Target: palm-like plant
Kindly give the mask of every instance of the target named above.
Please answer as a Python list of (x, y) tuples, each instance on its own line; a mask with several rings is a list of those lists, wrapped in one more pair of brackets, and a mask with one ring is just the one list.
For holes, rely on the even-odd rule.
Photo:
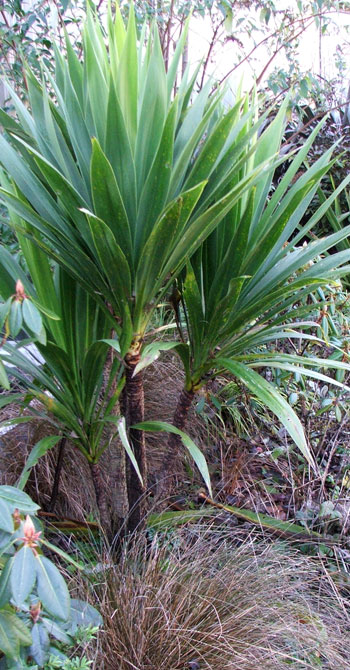
[[(273, 168), (267, 169), (257, 186), (252, 185), (187, 264), (187, 270), (182, 287), (182, 297), (187, 326), (187, 332), (177, 350), (183, 362), (186, 379), (174, 416), (174, 425), (183, 430), (195, 392), (210, 379), (226, 370), (243, 382), (254, 395), (275, 413), (308, 460), (313, 463), (299, 419), (283, 397), (255, 368), (276, 367), (342, 385), (318, 372), (317, 368), (350, 368), (345, 362), (268, 351), (267, 344), (289, 338), (315, 338), (306, 332), (317, 324), (305, 320), (314, 305), (302, 300), (315, 288), (331, 283), (349, 272), (350, 249), (324, 255), (349, 235), (350, 225), (324, 238), (301, 244), (350, 180), (349, 176), (319, 208), (305, 225), (300, 222), (317, 190), (323, 176), (331, 166), (331, 150), (325, 153), (308, 171), (296, 180), (297, 174), (317, 133), (317, 128), (310, 139), (294, 158), (286, 174), (270, 197)], [(263, 133), (265, 157), (275, 150), (273, 142), (279, 143), (277, 120)], [(164, 464), (164, 475), (171, 476), (178, 440), (177, 435), (169, 435), (169, 449)]]
[[(25, 223), (15, 225), (18, 231), (32, 240), (90, 294), (104, 311), (112, 314), (125, 367), (125, 411), (130, 425), (143, 420), (142, 374), (135, 373), (148, 323), (159, 301), (189, 259), (237, 203), (242, 203), (246, 191), (257, 182), (267, 162), (264, 152), (264, 138), (256, 138), (260, 121), (254, 120), (254, 107), (240, 101), (225, 113), (219, 112), (224, 91), (211, 94), (209, 83), (196, 97), (193, 92), (196, 76), (186, 75), (174, 96), (173, 90), (178, 64), (186, 37), (185, 30), (166, 73), (156, 28), (146, 39), (144, 30), (138, 42), (132, 5), (126, 30), (117, 8), (115, 22), (109, 14), (107, 37), (89, 12), (83, 36), (83, 58), (80, 62), (68, 39), (66, 59), (57, 49), (55, 78), (44, 70), (42, 83), (27, 73), (31, 113), (12, 92), (19, 121), (2, 112), (0, 118), (7, 135), (0, 138), (1, 162), (13, 180), (14, 188), (1, 188), (1, 198)], [(142, 432), (130, 430), (130, 436), (143, 480), (143, 487), (138, 476), (131, 476), (130, 503), (131, 508), (143, 493), (146, 482), (145, 444)], [(140, 517), (139, 509), (130, 525), (135, 526)]]
[[(42, 359), (39, 366), (33, 357), (22, 351), (23, 342), (2, 346), (4, 366), (10, 363), (9, 373), (19, 381), (23, 391), (14, 396), (10, 394), (1, 398), (1, 406), (14, 400), (27, 406), (30, 399), (36, 398), (48, 414), (47, 419), (52, 421), (54, 429), (76, 446), (89, 463), (96, 494), (102, 525), (107, 532), (111, 525), (111, 516), (107, 503), (106, 487), (103, 481), (99, 463), (101, 455), (108, 446), (110, 440), (103, 434), (106, 427), (114, 417), (114, 410), (122, 388), (121, 367), (117, 358), (107, 378), (105, 372), (109, 338), (113, 321), (81, 287), (61, 268), (57, 266), (53, 275), (47, 256), (29, 240), (20, 235), (20, 245), (31, 279), (26, 275), (13, 255), (4, 247), (0, 245), (0, 295), (6, 299), (13, 291), (14, 282), (20, 278), (26, 294), (40, 302), (46, 335), (36, 344)], [(123, 436), (122, 422), (118, 427)], [(16, 221), (16, 216), (12, 211), (12, 219)], [(36, 410), (40, 416), (42, 410)]]

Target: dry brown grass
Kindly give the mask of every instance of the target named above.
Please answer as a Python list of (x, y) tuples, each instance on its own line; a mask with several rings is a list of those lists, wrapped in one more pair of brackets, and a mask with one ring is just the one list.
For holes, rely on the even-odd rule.
[[(64, 465), (61, 475), (59, 493), (54, 511), (60, 516), (80, 519), (84, 519), (88, 513), (96, 514), (94, 492), (88, 466), (85, 460), (78, 450), (68, 443), (65, 450)], [(31, 450), (38, 441), (48, 435), (59, 434), (53, 425), (43, 419), (34, 419), (27, 423), (17, 425), (0, 437), (0, 484), (6, 484), (15, 485), (20, 475)], [(56, 445), (53, 449), (40, 459), (37, 465), (32, 469), (30, 477), (26, 486), (26, 491), (42, 508), (46, 509), (51, 497), (59, 445)], [(11, 416), (18, 416), (19, 407), (11, 407), (2, 412), (1, 420), (5, 420)]]
[(164, 542), (155, 537), (151, 544), (143, 534), (125, 552), (118, 564), (99, 575), (94, 597), (98, 601), (105, 620), (105, 628), (102, 638), (102, 649), (93, 667), (105, 670), (222, 670), (281, 670), (285, 668), (321, 668), (329, 670), (349, 670), (348, 639), (350, 624), (342, 599), (335, 591), (318, 563), (288, 550), (282, 545), (268, 545), (249, 539), (238, 547), (223, 527), (202, 526), (177, 532)]

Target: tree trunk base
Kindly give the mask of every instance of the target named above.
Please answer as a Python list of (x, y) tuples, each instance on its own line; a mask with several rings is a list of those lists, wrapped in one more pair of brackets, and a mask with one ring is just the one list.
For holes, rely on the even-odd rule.
[(91, 474), (96, 497), (97, 504), (101, 527), (108, 540), (112, 539), (111, 521), (107, 503), (106, 492), (106, 483), (101, 468), (100, 463), (90, 463), (90, 470)]
[(143, 485), (138, 476), (129, 459), (127, 460), (129, 513), (127, 529), (130, 534), (143, 526), (146, 510), (147, 470), (147, 465), (145, 439), (143, 431), (136, 430), (130, 427), (143, 421), (144, 417), (144, 401), (143, 376), (141, 372), (134, 376), (134, 371), (140, 359), (140, 353), (134, 355), (127, 355), (125, 360), (126, 364), (126, 375), (125, 392), (127, 408), (127, 416), (129, 428), (129, 440), (132, 446), (139, 468), (143, 481)]
[[(174, 474), (176, 461), (180, 450), (182, 446), (181, 437), (170, 432), (168, 439), (160, 478), (157, 489), (157, 497), (164, 500), (172, 495), (174, 484)], [(181, 430), (185, 429), (190, 409), (195, 395), (194, 391), (190, 390), (182, 389), (173, 417), (173, 425), (177, 428)]]

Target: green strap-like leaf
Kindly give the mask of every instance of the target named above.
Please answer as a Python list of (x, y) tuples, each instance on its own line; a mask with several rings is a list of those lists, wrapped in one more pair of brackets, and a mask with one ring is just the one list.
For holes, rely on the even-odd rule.
[(120, 59), (117, 77), (117, 92), (127, 126), (131, 146), (134, 148), (136, 139), (137, 129), (138, 101), (138, 61), (136, 31), (135, 16), (132, 4), (130, 8), (129, 18), (126, 36)]
[(141, 357), (139, 362), (134, 369), (133, 376), (137, 375), (141, 370), (147, 367), (159, 358), (160, 352), (172, 350), (178, 346), (178, 342), (152, 342), (150, 345), (146, 345), (142, 351)]
[(42, 438), (32, 449), (23, 469), (19, 480), (17, 486), (19, 489), (23, 490), (24, 486), (25, 486), (29, 476), (31, 468), (35, 466), (41, 457), (47, 453), (51, 449), (56, 445), (61, 436), (50, 436)]
[(126, 123), (113, 83), (111, 83), (110, 88), (108, 102), (106, 132), (106, 139), (104, 148), (104, 152), (112, 167), (123, 201), (125, 209), (127, 213), (130, 227), (133, 232), (136, 219), (136, 173), (133, 154), (131, 145), (127, 130)]
[(203, 190), (205, 182), (180, 196), (168, 206), (154, 227), (144, 247), (136, 273), (135, 281), (136, 289), (136, 319), (138, 315), (138, 310), (142, 313), (145, 305), (164, 285), (166, 278), (169, 282), (168, 271), (163, 268), (167, 266), (167, 260), (172, 251), (176, 247), (188, 220)]
[[(138, 464), (127, 435), (126, 428), (125, 419), (126, 418), (122, 417), (118, 419), (115, 417), (116, 422), (119, 435), (123, 446), (133, 466), (140, 481), (143, 487), (143, 481), (141, 473)], [(114, 417), (111, 417), (111, 420), (114, 421)]]
[(96, 252), (96, 259), (101, 269), (104, 273), (114, 297), (114, 301), (118, 306), (118, 312), (121, 316), (128, 308), (128, 302), (131, 298), (131, 280), (130, 267), (124, 253), (117, 242), (109, 226), (103, 221), (89, 212), (84, 211), (88, 219)]
[(131, 265), (131, 237), (128, 219), (118, 185), (110, 163), (103, 152), (97, 140), (93, 138), (92, 145), (92, 152), (90, 172), (91, 176), (91, 187), (95, 213), (98, 218), (104, 221), (111, 230), (116, 240)]
[(210, 495), (212, 495), (212, 492), (209, 472), (205, 457), (201, 451), (187, 434), (169, 423), (161, 421), (145, 421), (131, 427), (135, 429), (151, 432), (169, 432), (180, 436), (181, 440), (186, 448), (187, 448), (197, 467), (206, 485)]
[(246, 385), (252, 393), (268, 407), (280, 420), (304, 456), (315, 470), (315, 462), (306, 441), (304, 432), (300, 421), (295, 413), (287, 402), (274, 387), (258, 374), (241, 363), (230, 359), (218, 357), (216, 360), (217, 365), (226, 369)]
[(190, 340), (194, 347), (195, 351), (200, 350), (203, 342), (203, 334), (205, 327), (205, 307), (202, 302), (202, 298), (193, 269), (189, 261), (187, 265), (186, 276), (183, 288), (183, 294), (186, 306), (191, 333)]
[(8, 390), (10, 389), (10, 385), (8, 377), (4, 366), (1, 360), (0, 361), (0, 386), (5, 389)]
[(142, 190), (138, 209), (135, 245), (136, 247), (135, 253), (137, 258), (139, 252), (161, 213), (166, 203), (172, 171), (174, 138), (177, 109), (177, 100), (176, 98), (170, 109), (165, 123), (163, 132), (158, 149)]
[(138, 191), (141, 191), (157, 152), (163, 132), (164, 125), (167, 112), (167, 92), (165, 68), (160, 43), (158, 31), (156, 26), (153, 31), (153, 46), (144, 81), (144, 87), (139, 116), (135, 152), (135, 163), (137, 178)]
[(241, 103), (239, 102), (229, 110), (222, 118), (220, 117), (217, 124), (208, 137), (205, 142), (199, 156), (194, 163), (193, 167), (184, 185), (185, 190), (189, 189), (199, 182), (209, 177), (232, 129), (234, 123), (237, 119), (238, 111)]

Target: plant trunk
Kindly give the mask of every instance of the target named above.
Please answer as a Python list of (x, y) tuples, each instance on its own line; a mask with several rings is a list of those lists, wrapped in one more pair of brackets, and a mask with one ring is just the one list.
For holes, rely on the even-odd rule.
[[(116, 546), (125, 532), (129, 509), (127, 489), (126, 458), (125, 450), (121, 443), (119, 438), (115, 434), (115, 426), (111, 423), (109, 439), (113, 436), (109, 441), (109, 446), (103, 457), (105, 461), (105, 466), (108, 470), (108, 478), (105, 482), (105, 487), (108, 492), (108, 496), (111, 532), (114, 539), (114, 545)], [(111, 411), (112, 415), (118, 417), (122, 414), (126, 419), (126, 397), (125, 399), (124, 388), (121, 396)], [(114, 360), (115, 354), (114, 350), (110, 348), (107, 359), (105, 369), (104, 393), (106, 390)], [(114, 377), (110, 390), (110, 395), (115, 394), (117, 383)], [(113, 337), (113, 331), (110, 336)], [(125, 408), (123, 403), (125, 400)]]
[(52, 512), (55, 506), (57, 498), (59, 491), (59, 486), (62, 468), (63, 466), (64, 454), (67, 441), (66, 437), (60, 440), (56, 467), (55, 471), (54, 480), (51, 496), (47, 509), (48, 512)]
[[(176, 466), (177, 457), (182, 444), (180, 436), (170, 432), (167, 442), (166, 452), (164, 456), (162, 472), (158, 487), (158, 495), (165, 499), (171, 495), (174, 484), (174, 473)], [(187, 422), (189, 411), (193, 401), (195, 394), (193, 390), (187, 390), (184, 388), (181, 392), (173, 417), (173, 425), (180, 430), (184, 430)]]
[(145, 492), (147, 488), (147, 464), (144, 431), (134, 430), (130, 426), (142, 422), (144, 418), (144, 403), (143, 376), (141, 372), (133, 376), (135, 368), (140, 359), (140, 352), (134, 355), (127, 354), (126, 359), (126, 379), (125, 390), (127, 409), (127, 419), (129, 431), (129, 439), (135, 455), (143, 481), (142, 485), (135, 470), (129, 460), (127, 461), (128, 473), (128, 494), (129, 508), (128, 531), (132, 532), (137, 528), (141, 528), (145, 515), (146, 503), (145, 496)]
[(110, 504), (110, 522), (112, 534), (115, 539), (117, 535), (123, 536), (128, 516), (129, 507), (128, 500), (127, 483), (126, 460), (126, 454), (118, 436), (115, 436), (109, 446), (107, 454), (108, 478), (108, 496)]
[(109, 540), (111, 540), (111, 521), (107, 503), (106, 488), (103, 474), (99, 463), (90, 463), (90, 470), (94, 487), (101, 527)]

